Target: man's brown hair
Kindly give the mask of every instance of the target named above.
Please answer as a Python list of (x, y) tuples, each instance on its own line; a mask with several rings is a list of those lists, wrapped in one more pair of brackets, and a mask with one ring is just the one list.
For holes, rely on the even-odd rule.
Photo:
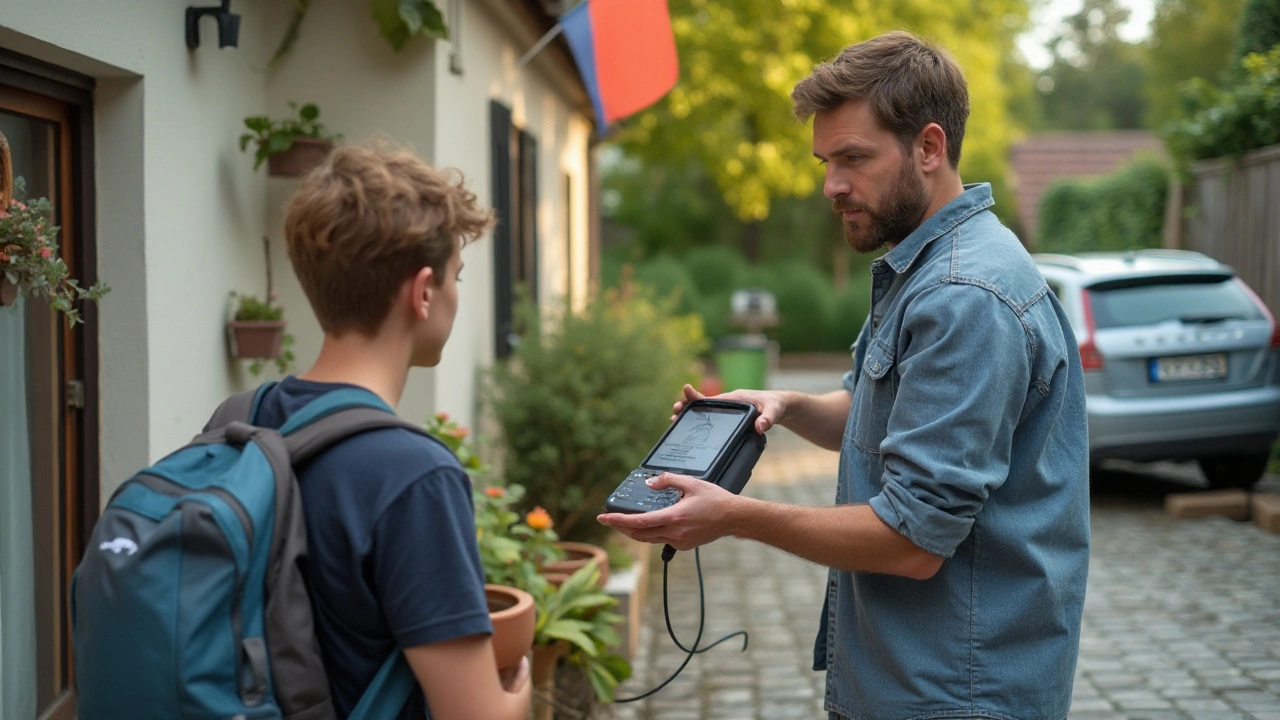
[(958, 166), (969, 107), (967, 84), (957, 63), (947, 51), (902, 31), (894, 31), (845, 48), (833, 61), (817, 65), (809, 76), (796, 85), (791, 95), (796, 117), (803, 121), (820, 111), (833, 110), (849, 100), (868, 100), (876, 118), (886, 129), (895, 134), (904, 148), (909, 148), (922, 129), (930, 123), (937, 123), (946, 134), (948, 159), (953, 168)]
[(494, 223), (492, 210), (478, 206), (476, 196), (464, 186), (460, 172), (436, 170), (408, 151), (372, 147), (350, 146), (337, 149), (325, 163), (308, 175), (288, 204), (284, 231), (291, 263), (324, 332), (337, 335), (353, 330), (372, 336), (383, 323), (403, 282), (427, 266), (433, 268), (437, 284), (443, 281), (448, 261), (467, 242), (481, 236)]

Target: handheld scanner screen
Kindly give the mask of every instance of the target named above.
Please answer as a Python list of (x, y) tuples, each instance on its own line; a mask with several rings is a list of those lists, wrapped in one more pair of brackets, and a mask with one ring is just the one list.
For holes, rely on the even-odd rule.
[(740, 408), (712, 407), (693, 405), (679, 417), (675, 426), (670, 429), (644, 462), (646, 468), (662, 470), (697, 476), (705, 475), (735, 436), (749, 412)]

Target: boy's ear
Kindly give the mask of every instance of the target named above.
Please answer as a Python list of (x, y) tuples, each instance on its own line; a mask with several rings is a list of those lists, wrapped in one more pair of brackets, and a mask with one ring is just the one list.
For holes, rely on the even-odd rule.
[(429, 317), (430, 303), (433, 298), (433, 294), (437, 287), (434, 270), (429, 266), (424, 266), (410, 279), (410, 294), (413, 312), (419, 321), (424, 321)]

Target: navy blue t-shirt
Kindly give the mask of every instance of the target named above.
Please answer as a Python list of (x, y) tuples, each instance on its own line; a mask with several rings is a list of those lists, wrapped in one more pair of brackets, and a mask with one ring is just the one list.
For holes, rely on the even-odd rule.
[[(308, 560), (305, 570), (315, 614), (316, 630), (338, 717), (348, 716), (384, 661), (393, 651), (492, 631), (483, 587), (484, 575), (478, 552), (470, 482), (453, 453), (439, 441), (401, 429), (382, 429), (361, 433), (333, 446), (297, 470), (307, 528)], [(290, 376), (265, 394), (254, 422), (260, 426), (281, 427), (290, 415), (324, 393), (350, 386), (306, 381)], [(402, 720), (421, 720), (426, 714), (424, 694), (418, 687), (398, 717)]]

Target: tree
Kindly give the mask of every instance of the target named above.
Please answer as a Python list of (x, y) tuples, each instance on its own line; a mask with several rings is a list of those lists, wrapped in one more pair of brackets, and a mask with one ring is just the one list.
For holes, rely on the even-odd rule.
[(760, 236), (758, 223), (768, 217), (776, 198), (811, 196), (819, 186), (822, 171), (812, 156), (810, 130), (793, 119), (789, 91), (821, 60), (831, 58), (847, 45), (892, 29), (907, 28), (940, 44), (955, 54), (968, 79), (972, 110), (966, 134), (961, 170), (966, 180), (1003, 180), (1007, 167), (1007, 152), (1012, 130), (1000, 71), (1006, 58), (1012, 56), (1016, 34), (1027, 22), (1026, 0), (991, 0), (980, 3), (935, 3), (919, 0), (891, 3), (862, 0), (831, 2), (824, 0), (739, 0), (731, 4), (704, 0), (671, 0), (670, 9), (682, 66), (682, 81), (655, 107), (631, 119), (616, 137), (630, 155), (644, 163), (677, 166), (691, 159), (700, 164), (744, 226), (743, 237)]
[(1179, 106), (1178, 86), (1191, 78), (1218, 78), (1230, 65), (1243, 0), (1159, 0), (1152, 22), (1151, 36), (1145, 56), (1147, 79), (1145, 94), (1147, 103), (1147, 126), (1159, 128), (1173, 118)]
[(1235, 57), (1239, 60), (1252, 53), (1265, 53), (1280, 42), (1280, 0), (1249, 0), (1244, 9), (1240, 24), (1240, 28)]
[(1130, 11), (1120, 6), (1116, 0), (1085, 0), (1080, 11), (1064, 20), (1062, 29), (1048, 44), (1054, 60), (1039, 78), (1046, 127), (1057, 129), (1084, 130), (1129, 129), (1143, 127), (1145, 103), (1142, 91), (1146, 79), (1139, 46), (1124, 41), (1118, 34), (1119, 27), (1129, 18)]

